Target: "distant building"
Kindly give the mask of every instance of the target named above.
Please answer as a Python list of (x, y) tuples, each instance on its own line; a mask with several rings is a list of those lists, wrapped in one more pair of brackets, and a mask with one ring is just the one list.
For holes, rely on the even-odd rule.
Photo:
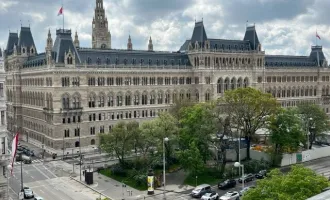
[(99, 141), (98, 133), (104, 133), (111, 132), (113, 126), (120, 120), (133, 120), (142, 121), (152, 119), (157, 116), (159, 112), (166, 111), (175, 100), (186, 98), (201, 102), (206, 102), (223, 96), (225, 91), (241, 87), (252, 87), (272, 94), (285, 107), (295, 106), (298, 102), (307, 101), (322, 105), (327, 113), (329, 110), (330, 71), (321, 46), (312, 46), (310, 56), (297, 56), (265, 55), (254, 25), (245, 29), (245, 37), (239, 40), (212, 39), (207, 36), (203, 22), (196, 22), (190, 39), (186, 40), (179, 50), (171, 52), (156, 51), (151, 36), (144, 50), (135, 50), (133, 45), (134, 41), (134, 35), (128, 35), (127, 49), (115, 49), (111, 44), (111, 38), (102, 0), (96, 0), (95, 13), (92, 24), (92, 48), (82, 48), (76, 32), (73, 40), (71, 30), (56, 29), (56, 38), (54, 44), (50, 31), (46, 39), (45, 52), (41, 53), (37, 52), (32, 33), (29, 27), (22, 27), (19, 35), (15, 33), (10, 33), (5, 54), (5, 69), (8, 74), (6, 82), (7, 90), (8, 129), (13, 133), (18, 132), (22, 133), (22, 139), (43, 145), (49, 149), (75, 148), (80, 146), (97, 145)]
[(5, 87), (5, 78), (4, 61), (2, 51), (0, 47), (0, 153), (1, 151), (0, 158), (0, 199), (8, 199), (8, 182), (7, 178), (8, 176), (7, 167), (9, 164), (9, 154), (10, 156), (8, 149), (8, 133), (6, 123), (6, 108), (5, 91), (4, 93)]

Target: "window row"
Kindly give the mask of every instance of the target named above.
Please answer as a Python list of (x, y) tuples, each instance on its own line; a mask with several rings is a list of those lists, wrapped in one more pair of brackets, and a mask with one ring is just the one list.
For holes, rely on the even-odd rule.
[[(91, 86), (110, 86), (115, 85), (119, 86), (126, 85), (175, 85), (181, 84), (179, 85), (188, 84), (192, 84), (192, 78), (190, 77), (115, 77), (117, 78), (111, 77), (89, 77), (88, 80), (88, 85)], [(195, 84), (199, 84), (199, 77), (194, 77), (194, 82)]]
[(113, 64), (117, 65), (121, 64), (126, 65), (156, 65), (158, 66), (163, 65), (165, 66), (170, 65), (174, 66), (175, 65), (186, 65), (190, 62), (189, 61), (188, 59), (181, 60), (183, 59), (172, 59), (170, 60), (166, 59), (162, 60), (158, 59), (154, 60), (150, 59), (146, 59), (142, 58), (138, 59), (135, 58), (131, 59), (126, 59), (128, 58), (121, 59), (117, 58), (113, 59), (108, 58), (104, 59), (100, 58), (95, 58), (97, 59), (93, 61), (92, 58), (88, 57), (85, 62), (89, 65), (91, 65), (95, 63), (97, 65), (109, 65)]
[(61, 100), (62, 98), (62, 108), (65, 109), (80, 109), (81, 107), (81, 98), (80, 94), (76, 92), (77, 93), (74, 93), (71, 97), (71, 95), (67, 93), (63, 94)]
[[(70, 85), (73, 86), (80, 86), (80, 77), (63, 77), (61, 78), (62, 86), (63, 87), (69, 87)], [(71, 80), (73, 82), (70, 82), (70, 78)]]
[(236, 77), (231, 78), (231, 79), (228, 77), (224, 79), (223, 78), (219, 78), (217, 82), (217, 92), (218, 94), (223, 93), (228, 90), (233, 90), (237, 88), (245, 88), (249, 86), (249, 80), (246, 76), (244, 79), (241, 77), (240, 76), (237, 80)]
[(266, 82), (270, 83), (271, 82), (317, 82), (317, 76), (267, 76), (266, 78)]
[(277, 98), (296, 97), (304, 97), (316, 96), (317, 94), (317, 86), (310, 86), (304, 87), (297, 86), (299, 87), (287, 87), (289, 88), (283, 87), (285, 88), (277, 87), (268, 88), (267, 87), (266, 92), (271, 94), (275, 97)]

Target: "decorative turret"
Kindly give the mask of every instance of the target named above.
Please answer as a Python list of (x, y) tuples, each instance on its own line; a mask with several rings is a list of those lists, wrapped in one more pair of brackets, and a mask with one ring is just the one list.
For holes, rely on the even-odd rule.
[(129, 35), (127, 46), (127, 50), (133, 50), (133, 46), (131, 40), (131, 36)]
[(108, 21), (105, 14), (105, 10), (103, 6), (103, 0), (96, 0), (96, 4), (95, 11), (92, 23), (92, 47), (95, 48), (99, 48), (106, 49), (104, 48), (110, 49), (111, 47), (111, 35), (109, 30), (108, 29)]
[(53, 47), (53, 41), (51, 35), (50, 29), (49, 28), (48, 35), (46, 45), (46, 49), (45, 47), (46, 52), (49, 52), (50, 50), (50, 53)]
[(76, 48), (79, 48), (80, 47), (80, 43), (78, 37), (77, 31), (76, 30), (75, 37), (74, 44)]
[(148, 51), (153, 51), (153, 46), (151, 36), (150, 37), (148, 47)]
[(243, 40), (249, 42), (252, 50), (261, 51), (261, 43), (259, 41), (255, 26), (255, 25), (251, 26), (247, 26), (244, 38)]

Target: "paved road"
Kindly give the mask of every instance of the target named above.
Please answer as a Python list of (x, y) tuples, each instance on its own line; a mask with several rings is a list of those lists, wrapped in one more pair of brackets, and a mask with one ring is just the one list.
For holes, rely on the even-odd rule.
[[(77, 200), (75, 199), (88, 200), (95, 199), (99, 196), (93, 192), (89, 189), (80, 184), (75, 181), (70, 179), (66, 173), (60, 173), (52, 168), (47, 166), (42, 163), (35, 163), (33, 164), (23, 164), (23, 178), (24, 186), (30, 187), (34, 192), (37, 196), (41, 196), (45, 199), (50, 200)], [(13, 176), (9, 179), (10, 191), (10, 196), (14, 199), (18, 199), (17, 195), (20, 190), (21, 186), (20, 184), (21, 180), (21, 176), (20, 165), (14, 165)], [(61, 161), (58, 165), (62, 165)]]

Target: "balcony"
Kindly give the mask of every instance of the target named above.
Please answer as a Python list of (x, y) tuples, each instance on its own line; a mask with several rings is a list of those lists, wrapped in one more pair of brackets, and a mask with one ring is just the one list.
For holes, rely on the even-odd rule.
[(43, 110), (44, 113), (47, 114), (52, 114), (53, 113), (53, 109), (44, 107)]
[(60, 113), (66, 114), (70, 114), (72, 113), (77, 114), (81, 114), (83, 109), (83, 107), (77, 107), (73, 108), (60, 108)]

